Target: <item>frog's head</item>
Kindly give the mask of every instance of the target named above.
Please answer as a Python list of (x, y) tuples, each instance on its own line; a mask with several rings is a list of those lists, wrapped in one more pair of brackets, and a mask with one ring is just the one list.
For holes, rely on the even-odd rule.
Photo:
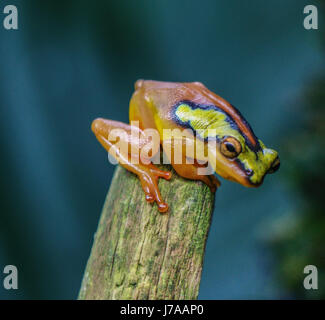
[(261, 185), (266, 174), (273, 173), (279, 169), (280, 163), (277, 151), (265, 147), (262, 141), (258, 140), (258, 148), (251, 148), (252, 146), (246, 143), (245, 138), (236, 136), (228, 135), (221, 137), (213, 147), (208, 146), (209, 162), (218, 174), (226, 179), (234, 181), (248, 187), (257, 187)]
[(182, 101), (177, 104), (175, 110), (175, 115), (180, 125), (190, 128), (195, 132), (197, 138), (204, 141), (208, 154), (209, 163), (216, 173), (226, 179), (237, 182), (248, 187), (256, 187), (262, 184), (266, 174), (276, 172), (280, 165), (280, 160), (276, 151), (268, 148), (254, 134), (250, 126), (237, 109), (221, 98), (217, 96), (218, 100), (214, 98), (213, 104), (197, 104), (190, 101)]

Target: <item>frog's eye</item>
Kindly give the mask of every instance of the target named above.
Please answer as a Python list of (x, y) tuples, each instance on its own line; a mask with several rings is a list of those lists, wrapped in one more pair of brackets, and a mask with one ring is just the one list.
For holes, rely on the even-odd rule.
[(242, 150), (240, 142), (236, 139), (232, 137), (227, 137), (225, 138), (224, 138), (220, 146), (220, 150), (223, 155), (228, 158), (234, 158), (238, 156), (241, 152)]
[(278, 156), (273, 162), (269, 170), (268, 169), (268, 173), (273, 173), (277, 171), (279, 169), (280, 165), (280, 160)]

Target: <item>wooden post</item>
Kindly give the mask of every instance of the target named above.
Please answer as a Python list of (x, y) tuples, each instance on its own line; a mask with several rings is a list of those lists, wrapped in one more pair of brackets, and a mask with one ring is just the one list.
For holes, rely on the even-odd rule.
[[(145, 200), (138, 178), (133, 174), (118, 166), (116, 170), (105, 202), (89, 259), (86, 268), (79, 295), (79, 299), (196, 299), (198, 294), (205, 248), (213, 210), (214, 196), (206, 185), (198, 181), (185, 180), (172, 171), (173, 175), (171, 181), (159, 180), (159, 186), (163, 197), (169, 205), (169, 210), (167, 214), (159, 213), (156, 204), (148, 204)], [(171, 166), (160, 166), (160, 168), (171, 170)]]

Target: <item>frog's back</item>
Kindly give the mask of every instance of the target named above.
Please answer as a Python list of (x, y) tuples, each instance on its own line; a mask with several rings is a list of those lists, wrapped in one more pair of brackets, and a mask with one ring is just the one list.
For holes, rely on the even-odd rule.
[[(184, 128), (184, 124), (180, 124), (175, 114), (176, 107), (184, 102), (188, 103), (194, 109), (198, 107), (205, 109), (220, 111), (224, 112), (227, 116), (228, 121), (226, 124), (230, 123), (245, 136), (245, 140), (255, 148), (259, 147), (258, 141), (250, 126), (237, 109), (221, 97), (212, 92), (199, 82), (184, 83), (172, 82), (164, 82), (148, 80), (138, 80), (135, 84), (135, 92), (131, 100), (134, 98), (138, 101), (139, 108), (132, 107), (133, 112), (130, 107), (130, 119), (132, 112), (134, 116), (137, 112), (137, 118), (141, 119), (142, 123), (142, 128), (156, 128), (160, 131), (163, 129), (172, 129), (177, 127)], [(200, 123), (210, 125), (209, 111), (205, 116), (203, 111), (203, 115), (197, 119)]]
[(170, 110), (177, 98), (178, 93), (181, 83), (155, 81), (151, 80), (137, 80), (135, 84), (135, 91), (132, 96), (130, 103), (129, 113), (130, 121), (139, 121), (140, 127), (141, 129), (150, 128), (157, 128), (156, 123), (158, 120), (162, 120), (170, 118)]
[(167, 82), (148, 80), (138, 80), (135, 84), (135, 91), (130, 102), (130, 120), (136, 120), (140, 122), (140, 128), (157, 128), (157, 122), (159, 122), (159, 127), (168, 128), (178, 127), (178, 124), (175, 122), (172, 110), (175, 105), (180, 101), (189, 100), (203, 101), (204, 100), (200, 92), (204, 86), (200, 83), (197, 82), (189, 83)]

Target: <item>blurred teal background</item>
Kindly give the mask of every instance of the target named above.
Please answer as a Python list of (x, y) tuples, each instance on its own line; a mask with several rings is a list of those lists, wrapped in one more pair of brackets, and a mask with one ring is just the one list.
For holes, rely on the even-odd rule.
[[(1, 197), (0, 230), (0, 281), (4, 265), (15, 264), (19, 271), (19, 290), (6, 291), (0, 285), (0, 299), (76, 299), (103, 203), (114, 169), (90, 130), (90, 122), (98, 116), (128, 122), (128, 101), (137, 78), (171, 81), (201, 81), (210, 89), (233, 103), (243, 114), (266, 145), (279, 150), (282, 163), (279, 173), (267, 177), (261, 189), (248, 189), (225, 180), (216, 195), (215, 211), (207, 245), (199, 299), (264, 299), (305, 297), (300, 291), (304, 277), (302, 265), (293, 263), (287, 268), (285, 262), (291, 251), (278, 253), (277, 248), (279, 227), (296, 220), (295, 215), (304, 202), (307, 211), (313, 200), (304, 201), (305, 192), (298, 192), (296, 187), (304, 184), (305, 178), (295, 179), (295, 172), (305, 173), (312, 166), (320, 169), (324, 162), (316, 164), (317, 154), (296, 168), (293, 160), (303, 156), (305, 148), (300, 136), (311, 129), (305, 125), (306, 114), (321, 113), (304, 102), (305, 92), (324, 74), (323, 21), (320, 16), (320, 30), (303, 29), (303, 7), (311, 2), (297, 0), (251, 1), (232, 0), (228, 1), (141, 0), (97, 1), (71, 0), (67, 1), (38, 0), (18, 1), (0, 1), (0, 13), (6, 4), (16, 5), (19, 12), (19, 31), (7, 31), (0, 24), (0, 140), (1, 154), (0, 179)], [(316, 264), (318, 256), (324, 263), (325, 255), (321, 249), (315, 259), (301, 261), (306, 264)], [(298, 149), (296, 156), (289, 155), (289, 143)], [(298, 274), (291, 287), (286, 280), (293, 273)], [(323, 147), (325, 137), (317, 142)], [(314, 235), (312, 227), (307, 227), (310, 234)], [(312, 137), (307, 143), (312, 144), (316, 139)], [(321, 204), (318, 211), (323, 220)], [(299, 246), (294, 249), (299, 258)], [(321, 3), (313, 1), (321, 10)], [(324, 88), (322, 81), (319, 92)], [(323, 107), (325, 98), (321, 97)]]

